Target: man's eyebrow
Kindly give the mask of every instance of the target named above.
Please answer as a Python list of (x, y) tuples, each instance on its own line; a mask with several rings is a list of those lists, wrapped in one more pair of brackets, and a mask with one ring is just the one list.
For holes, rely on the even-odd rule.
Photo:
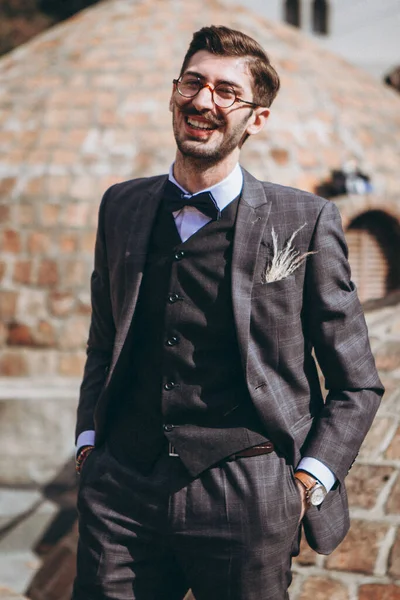
[[(242, 92), (244, 91), (241, 85), (236, 82), (230, 80), (220, 79), (222, 80), (217, 80), (216, 85), (224, 84), (236, 89)], [(190, 70), (186, 71), (185, 71), (184, 75), (191, 75), (196, 77), (204, 81), (206, 78), (205, 76), (198, 72)]]
[(224, 84), (243, 92), (244, 91), (241, 85), (233, 81), (227, 80), (218, 80), (217, 85)]

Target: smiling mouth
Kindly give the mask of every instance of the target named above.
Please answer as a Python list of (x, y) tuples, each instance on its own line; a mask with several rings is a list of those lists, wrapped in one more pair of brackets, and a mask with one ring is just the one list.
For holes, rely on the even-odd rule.
[(194, 117), (188, 116), (184, 118), (186, 122), (191, 128), (204, 131), (210, 131), (214, 130), (218, 128), (218, 126), (209, 122), (200, 121)]

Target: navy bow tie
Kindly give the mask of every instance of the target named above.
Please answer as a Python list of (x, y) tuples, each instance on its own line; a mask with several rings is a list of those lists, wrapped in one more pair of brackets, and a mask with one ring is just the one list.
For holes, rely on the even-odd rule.
[(213, 220), (219, 220), (221, 213), (211, 192), (203, 192), (193, 195), (184, 194), (180, 188), (170, 181), (168, 179), (164, 192), (164, 199), (166, 211), (174, 212), (180, 210), (185, 206), (193, 206), (205, 215), (208, 216)]

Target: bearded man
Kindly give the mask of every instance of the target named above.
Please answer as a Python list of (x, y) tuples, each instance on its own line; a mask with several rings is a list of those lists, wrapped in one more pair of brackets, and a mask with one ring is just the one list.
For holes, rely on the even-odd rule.
[[(350, 273), (340, 217), (334, 203), (302, 191), (257, 180), (238, 165), (242, 143), (265, 126), (280, 80), (261, 46), (246, 34), (215, 25), (195, 32), (178, 78), (174, 79), (170, 105), (177, 148), (175, 160), (168, 175), (133, 180), (112, 186), (104, 195), (100, 208), (94, 270), (91, 283), (93, 311), (77, 421), (77, 463), (81, 476), (78, 504), (80, 523), (78, 567), (73, 600), (179, 600), (191, 587), (197, 600), (287, 600), (292, 556), (297, 553), (302, 525), (310, 545), (319, 553), (330, 553), (347, 534), (349, 519), (344, 479), (371, 424), (383, 392), (369, 346), (365, 322)], [(314, 353), (323, 372), (328, 393), (325, 402), (321, 392)]]

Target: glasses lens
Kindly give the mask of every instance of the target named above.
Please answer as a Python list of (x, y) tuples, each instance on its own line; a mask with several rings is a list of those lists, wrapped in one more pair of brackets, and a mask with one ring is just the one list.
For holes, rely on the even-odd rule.
[(189, 75), (181, 77), (183, 78), (178, 82), (177, 87), (180, 94), (185, 97), (190, 98), (195, 96), (199, 91), (201, 86), (198, 78)]
[[(186, 98), (194, 98), (204, 86), (198, 78), (192, 75), (184, 75), (177, 83), (177, 88), (180, 95)], [(221, 108), (227, 108), (233, 105), (236, 99), (236, 93), (232, 88), (224, 84), (219, 84), (212, 91), (214, 103)]]
[(233, 105), (236, 99), (236, 94), (234, 90), (230, 87), (222, 84), (216, 86), (213, 93), (214, 99), (215, 104), (220, 107), (227, 108)]

